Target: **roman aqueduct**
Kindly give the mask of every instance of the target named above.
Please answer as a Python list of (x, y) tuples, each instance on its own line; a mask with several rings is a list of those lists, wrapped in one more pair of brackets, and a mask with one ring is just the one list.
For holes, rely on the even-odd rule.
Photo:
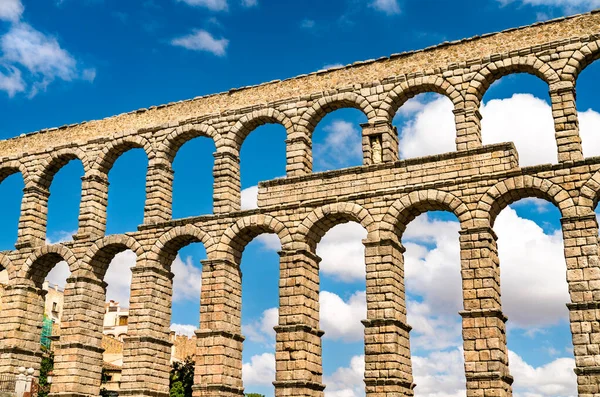
[[(583, 158), (575, 102), (575, 87), (579, 73), (600, 56), (600, 13), (592, 12), (352, 65), (128, 113), (98, 121), (49, 129), (0, 142), (0, 179), (21, 172), (25, 183), (16, 250), (1, 253), (0, 264), (8, 270), (9, 280), (0, 317), (0, 373), (14, 373), (17, 366), (40, 368), (40, 326), (43, 312), (42, 281), (57, 262), (67, 261), (72, 275), (67, 281), (62, 330), (56, 354), (52, 393), (70, 397), (98, 396), (102, 362), (101, 337), (106, 284), (102, 279), (113, 256), (126, 249), (137, 253), (131, 290), (129, 330), (125, 346), (121, 395), (168, 397), (172, 274), (169, 268), (178, 250), (191, 242), (202, 242), (209, 258), (203, 262), (201, 305), (194, 388), (195, 396), (242, 396), (241, 278), (238, 265), (245, 245), (260, 233), (275, 233), (280, 239), (279, 323), (276, 329), (276, 396), (323, 396), (319, 316), (319, 257), (314, 253), (321, 238), (333, 225), (355, 220), (368, 231), (365, 248), (368, 313), (365, 325), (365, 383), (368, 396), (411, 396), (414, 392), (405, 303), (402, 234), (407, 224), (419, 214), (432, 210), (449, 210), (459, 219), (464, 308), (462, 315), (467, 396), (508, 396), (512, 394), (499, 283), (499, 268), (494, 221), (500, 210), (520, 198), (537, 197), (550, 201), (560, 210), (570, 296), (569, 308), (579, 396), (600, 396), (600, 266), (598, 256), (598, 226), (594, 212), (600, 195), (600, 158)], [(530, 73), (548, 83), (553, 112), (558, 163), (521, 168), (513, 143), (482, 146), (479, 109), (484, 93), (494, 81), (510, 73)], [(443, 94), (453, 101), (456, 126), (456, 152), (421, 158), (398, 160), (398, 134), (391, 124), (392, 116), (410, 98), (425, 91)], [(216, 149), (214, 167), (214, 214), (195, 218), (171, 219), (172, 162), (181, 144), (199, 135), (214, 139)], [(121, 235), (105, 235), (109, 169), (120, 155), (131, 148), (143, 148), (149, 159), (144, 223), (134, 232)], [(265, 122), (282, 124), (287, 131), (287, 177), (259, 184), (259, 209), (240, 211), (239, 151), (245, 137)], [(363, 166), (312, 174), (311, 132), (327, 112), (346, 107), (359, 108), (369, 119), (363, 126)], [(65, 163), (78, 158), (84, 166), (78, 233), (70, 243), (45, 245), (47, 203), (53, 176)]]

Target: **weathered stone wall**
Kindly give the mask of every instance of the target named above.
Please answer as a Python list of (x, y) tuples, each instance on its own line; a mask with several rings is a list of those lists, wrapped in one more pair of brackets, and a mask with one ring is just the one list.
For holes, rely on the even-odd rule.
[[(43, 311), (42, 282), (53, 266), (64, 259), (72, 270), (65, 289), (65, 304), (52, 393), (73, 396), (98, 395), (102, 360), (102, 326), (106, 287), (104, 275), (114, 255), (129, 248), (138, 255), (132, 281), (128, 333), (124, 341), (121, 395), (168, 396), (172, 280), (171, 265), (179, 249), (192, 242), (204, 243), (208, 258), (203, 263), (200, 322), (196, 340), (195, 396), (243, 396), (240, 257), (246, 244), (261, 233), (275, 233), (281, 241), (279, 323), (276, 328), (276, 396), (323, 396), (318, 294), (320, 258), (315, 254), (318, 242), (331, 227), (347, 221), (359, 222), (368, 232), (365, 242), (367, 313), (365, 324), (365, 381), (367, 396), (411, 396), (414, 388), (405, 300), (402, 235), (407, 225), (419, 214), (436, 209), (453, 212), (460, 222), (461, 275), (463, 282), (463, 333), (467, 396), (508, 396), (512, 394), (506, 343), (506, 318), (502, 312), (495, 218), (508, 204), (525, 197), (540, 197), (553, 203), (561, 211), (570, 298), (569, 307), (580, 396), (600, 396), (600, 332), (597, 326), (600, 303), (600, 272), (598, 260), (598, 227), (594, 212), (600, 193), (600, 158), (583, 159), (575, 102), (575, 83), (580, 72), (600, 56), (600, 13), (590, 13), (334, 70), (230, 92), (0, 142), (0, 179), (18, 171), (24, 176), (25, 186), (16, 250), (0, 254), (0, 266), (8, 269), (9, 279), (0, 316), (0, 372), (14, 372), (15, 366), (39, 366), (39, 325)], [(488, 87), (502, 76), (521, 72), (533, 74), (548, 83), (556, 130), (557, 164), (521, 168), (512, 143), (482, 146), (479, 106)], [(422, 92), (438, 92), (453, 100), (456, 125), (456, 152), (416, 159), (398, 160), (398, 133), (390, 123), (396, 112), (408, 99)], [(214, 215), (172, 220), (172, 162), (180, 145), (199, 135), (215, 141), (214, 186)], [(144, 223), (133, 233), (105, 236), (108, 174), (115, 160), (130, 148), (143, 148), (149, 157)], [(265, 123), (279, 123), (287, 129), (287, 178), (259, 184), (259, 209), (240, 212), (239, 150), (249, 132)], [(311, 133), (325, 114), (345, 106), (362, 110), (369, 120), (363, 127), (363, 167), (312, 174)], [(84, 168), (79, 229), (71, 243), (45, 245), (47, 203), (53, 175), (73, 158), (82, 161)]]

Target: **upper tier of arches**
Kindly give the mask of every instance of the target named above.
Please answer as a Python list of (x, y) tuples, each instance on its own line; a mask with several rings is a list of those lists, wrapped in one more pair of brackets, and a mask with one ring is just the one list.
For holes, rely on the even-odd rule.
[[(600, 57), (600, 41), (590, 41), (571, 51), (559, 51), (560, 47), (554, 49), (556, 56), (548, 55), (548, 51), (520, 56), (510, 54), (484, 59), (480, 64), (455, 66), (445, 72), (433, 71), (429, 74), (409, 76), (355, 86), (333, 92), (325, 92), (306, 98), (297, 98), (254, 107), (249, 111), (232, 112), (172, 127), (121, 133), (109, 139), (92, 141), (80, 146), (71, 144), (42, 154), (29, 155), (0, 162), (0, 181), (15, 173), (20, 173), (25, 183), (25, 192), (22, 205), (19, 240), (45, 240), (46, 210), (50, 186), (56, 173), (69, 161), (78, 160), (83, 164), (84, 172), (78, 235), (102, 236), (105, 231), (108, 184), (108, 174), (117, 158), (130, 149), (142, 148), (148, 159), (144, 224), (171, 221), (173, 161), (182, 144), (201, 136), (214, 140), (215, 149), (213, 209), (215, 214), (235, 212), (241, 209), (240, 162), (240, 149), (247, 136), (260, 126), (266, 124), (281, 124), (286, 130), (286, 166), (288, 178), (312, 173), (312, 135), (315, 128), (327, 114), (342, 108), (356, 108), (364, 114), (369, 122), (363, 124), (363, 165), (398, 160), (398, 148), (388, 142), (397, 142), (397, 133), (391, 123), (396, 112), (411, 98), (419, 94), (433, 92), (449, 97), (454, 106), (457, 151), (481, 147), (481, 130), (479, 109), (483, 97), (493, 82), (509, 74), (526, 73), (536, 76), (548, 85), (555, 119), (556, 142), (559, 162), (579, 161), (582, 157), (575, 105), (575, 85), (580, 72)], [(375, 158), (374, 145), (379, 145), (385, 153), (379, 158)]]

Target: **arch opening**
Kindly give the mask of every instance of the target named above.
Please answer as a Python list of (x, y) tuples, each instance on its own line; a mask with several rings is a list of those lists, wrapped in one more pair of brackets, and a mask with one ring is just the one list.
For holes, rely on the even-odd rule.
[(81, 198), (82, 183), (81, 179), (84, 175), (84, 168), (82, 162), (78, 159), (65, 159), (59, 164), (55, 165), (56, 169), (51, 176), (51, 180), (47, 182), (50, 195), (48, 201), (48, 216), (46, 232), (46, 241), (52, 244), (71, 240), (73, 235), (77, 233), (78, 227)]
[[(584, 157), (600, 156), (600, 105), (598, 102), (597, 95), (594, 88), (600, 78), (600, 62), (596, 61), (588, 65), (579, 75), (576, 82), (577, 94), (576, 102), (577, 106), (580, 132), (580, 136), (582, 141), (582, 148)], [(600, 58), (600, 51), (596, 56)]]
[(426, 156), (456, 151), (456, 125), (453, 111), (455, 106), (450, 98), (442, 93), (432, 92), (427, 92), (409, 96), (403, 99), (393, 116), (393, 125), (397, 127), (399, 138), (399, 156), (403, 159)]
[(136, 230), (138, 225), (143, 224), (144, 214), (144, 206), (146, 198), (146, 180), (148, 165), (148, 158), (145, 151), (140, 148), (134, 148), (132, 149), (123, 149), (122, 153), (116, 159), (109, 169), (108, 178), (109, 183), (106, 228), (107, 234), (118, 234)]
[(3, 210), (2, 222), (0, 222), (0, 250), (10, 250), (14, 249), (17, 240), (19, 220), (21, 213), (21, 207), (23, 196), (23, 190), (25, 186), (24, 179), (18, 169), (2, 169), (0, 172), (0, 205)]
[(265, 181), (286, 176), (286, 143), (287, 131), (283, 125), (270, 123), (258, 127), (246, 133), (240, 152), (241, 202), (242, 211), (257, 208), (258, 182)]
[(577, 394), (577, 378), (573, 371), (575, 367), (569, 312), (565, 304), (570, 302), (567, 267), (563, 252), (564, 246), (560, 222), (561, 214), (559, 209), (549, 201), (532, 197), (511, 200), (498, 216), (494, 226), (498, 239), (498, 254), (500, 266), (501, 291), (503, 312), (508, 318), (507, 329), (508, 363), (511, 374), (514, 378), (513, 393), (545, 395), (551, 388), (553, 396), (568, 396)]
[(344, 107), (343, 109), (340, 104), (340, 108), (334, 108), (320, 118), (312, 133), (313, 172), (321, 172), (363, 165), (362, 124), (368, 121), (367, 116), (360, 109)]
[(489, 89), (483, 91), (480, 110), (482, 116), (481, 125), (481, 131), (483, 144), (501, 143), (513, 141), (519, 154), (519, 165), (526, 166), (557, 162), (557, 143), (555, 139), (555, 129), (550, 96), (548, 92), (548, 83), (537, 76), (525, 71), (517, 71), (515, 75), (506, 71), (502, 74), (493, 76), (492, 80), (488, 81)]
[(172, 212), (174, 219), (213, 213), (213, 197), (214, 181), (213, 174), (215, 145), (211, 138), (203, 137), (195, 137), (182, 144), (178, 149), (172, 163), (173, 173), (174, 171)]
[(462, 287), (459, 233), (461, 226), (459, 219), (443, 205), (429, 202), (414, 207), (398, 218), (397, 231), (401, 232), (402, 244), (406, 250), (404, 254), (404, 271), (406, 314), (406, 321), (412, 328), (410, 335), (411, 358), (414, 381), (417, 386), (414, 391), (417, 397), (431, 395), (443, 390), (449, 395), (461, 395), (466, 393), (465, 363), (462, 333), (462, 322), (459, 312), (464, 309)]

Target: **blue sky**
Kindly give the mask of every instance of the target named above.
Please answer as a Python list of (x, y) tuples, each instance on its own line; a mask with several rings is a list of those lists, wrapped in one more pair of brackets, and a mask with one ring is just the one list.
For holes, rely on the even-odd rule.
[[(0, 0), (0, 138), (9, 138), (25, 132), (105, 117), (136, 109), (310, 72), (330, 66), (379, 57), (600, 7), (600, 0), (333, 0), (325, 1), (221, 0)], [(509, 316), (508, 337), (511, 370), (515, 378), (515, 396), (576, 396), (572, 347), (565, 304), (568, 299), (558, 211), (540, 200), (522, 200), (501, 213), (495, 227), (499, 239), (504, 312)], [(404, 237), (409, 317), (417, 396), (465, 396), (459, 311), (461, 307), (457, 224), (453, 214), (431, 213), (412, 221)], [(318, 252), (323, 258), (321, 270), (321, 326), (326, 332), (323, 342), (325, 382), (328, 397), (362, 396), (363, 347), (361, 319), (365, 318), (365, 287), (361, 240), (366, 235), (359, 225), (349, 224), (332, 229), (319, 245)], [(503, 78), (487, 92), (482, 109), (484, 143), (515, 141), (522, 165), (556, 162), (556, 149), (546, 84), (531, 75), (516, 75)], [(278, 241), (263, 235), (249, 244), (242, 259), (243, 287), (244, 378), (247, 392), (257, 392), (272, 396), (274, 337), (278, 299)], [(394, 121), (401, 134), (400, 151), (404, 158), (453, 151), (455, 133), (451, 102), (437, 95), (427, 94), (412, 99), (400, 109)], [(214, 146), (209, 139), (197, 138), (183, 145), (174, 161), (174, 218), (206, 214), (212, 209), (212, 170)], [(121, 155), (109, 175), (108, 234), (134, 231), (143, 219), (146, 155), (139, 149)], [(323, 118), (314, 135), (315, 172), (361, 164), (360, 123), (367, 120), (357, 109), (341, 109)], [(244, 207), (253, 207), (257, 182), (285, 175), (285, 131), (282, 126), (265, 125), (252, 132), (242, 146), (241, 165)], [(176, 274), (172, 323), (180, 333), (198, 328), (201, 264), (206, 255), (200, 243), (182, 249), (172, 268)], [(72, 161), (58, 173), (51, 187), (47, 238), (52, 242), (67, 240), (76, 229), (83, 167)], [(579, 77), (577, 99), (585, 156), (600, 155), (600, 105), (596, 94), (600, 65), (592, 64)], [(0, 250), (14, 248), (23, 182), (17, 174), (0, 183), (0, 205), (4, 210), (0, 230)], [(107, 274), (108, 298), (127, 303), (132, 252), (117, 255)], [(67, 273), (61, 264), (48, 276), (52, 282), (63, 283)]]

